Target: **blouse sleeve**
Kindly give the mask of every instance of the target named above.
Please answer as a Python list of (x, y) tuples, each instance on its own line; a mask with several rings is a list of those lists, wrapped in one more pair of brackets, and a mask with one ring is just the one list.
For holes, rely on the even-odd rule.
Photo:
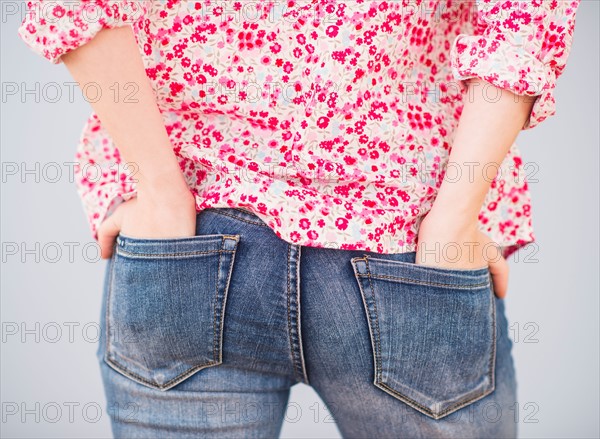
[(556, 103), (553, 93), (557, 79), (563, 72), (572, 45), (576, 12), (581, 0), (475, 0), (478, 35), (459, 34), (453, 41), (451, 48), (450, 59), (453, 76), (458, 82), (461, 92), (466, 92), (466, 86), (462, 80), (477, 77), (499, 88), (507, 89), (518, 95), (536, 96), (532, 110), (522, 129), (531, 129), (556, 112)]
[(116, 0), (84, 0), (80, 1), (66, 0), (61, 1), (53, 0), (33, 0), (27, 2), (27, 12), (18, 31), (19, 35), (33, 51), (43, 56), (53, 63), (58, 64), (62, 62), (60, 57), (70, 51), (88, 42), (102, 29), (130, 25), (144, 13), (147, 1), (143, 0), (132, 1)]

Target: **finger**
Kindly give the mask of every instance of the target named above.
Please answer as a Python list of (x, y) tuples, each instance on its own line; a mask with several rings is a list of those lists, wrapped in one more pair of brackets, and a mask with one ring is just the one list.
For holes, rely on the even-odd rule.
[(498, 298), (503, 299), (506, 297), (507, 292), (508, 288), (508, 284), (509, 266), (507, 260), (503, 257), (501, 257), (489, 262), (489, 266), (490, 272), (492, 276), (492, 280), (495, 294)]
[(98, 240), (101, 250), (101, 259), (107, 259), (111, 257), (115, 240), (120, 230), (120, 222), (116, 213), (103, 220), (98, 230)]

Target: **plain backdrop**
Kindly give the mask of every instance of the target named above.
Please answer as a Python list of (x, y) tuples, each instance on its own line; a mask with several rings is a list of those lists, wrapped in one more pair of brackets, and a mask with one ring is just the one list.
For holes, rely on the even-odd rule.
[[(17, 36), (20, 17), (6, 13), (5, 2), (1, 2), (1, 160), (2, 164), (1, 221), (2, 258), (1, 301), (2, 336), (1, 363), (2, 437), (55, 438), (110, 437), (110, 429), (95, 351), (105, 261), (95, 259), (91, 238), (75, 186), (68, 174), (80, 132), (91, 109), (78, 92), (70, 102), (67, 83), (73, 82), (64, 65), (55, 66), (31, 52)], [(557, 114), (532, 131), (522, 131), (517, 142), (529, 167), (537, 245), (525, 249), (511, 259), (511, 274), (507, 308), (517, 370), (519, 401), (514, 411), (522, 438), (576, 437), (599, 438), (599, 234), (598, 219), (599, 181), (599, 1), (583, 0), (578, 13), (573, 47), (566, 69), (556, 88)], [(323, 403), (310, 387), (300, 384), (292, 388), (291, 405), (281, 437), (341, 437), (328, 416)], [(22, 95), (23, 88), (33, 92)]]

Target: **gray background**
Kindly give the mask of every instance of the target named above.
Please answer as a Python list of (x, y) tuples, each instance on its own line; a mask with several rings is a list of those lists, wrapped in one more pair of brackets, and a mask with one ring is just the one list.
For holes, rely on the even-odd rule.
[[(86, 258), (81, 248), (91, 241), (81, 204), (64, 162), (72, 162), (81, 128), (91, 109), (78, 92), (73, 103), (69, 101), (67, 86), (53, 87), (72, 80), (64, 66), (54, 66), (31, 52), (17, 36), (20, 17), (8, 14), (2, 1), (1, 79), (3, 88), (1, 114), (2, 187), (1, 192), (1, 236), (3, 251), (1, 290), (2, 341), (1, 345), (2, 437), (110, 437), (109, 419), (104, 411), (104, 398), (95, 352), (96, 325), (99, 318), (104, 261), (97, 261), (92, 248)], [(579, 10), (572, 53), (556, 92), (558, 113), (534, 130), (522, 132), (517, 142), (531, 168), (534, 221), (538, 242), (511, 259), (511, 276), (507, 307), (518, 374), (519, 408), (515, 413), (522, 437), (599, 437), (599, 307), (598, 262), (599, 66), (599, 1), (584, 0)], [(295, 385), (282, 437), (340, 437), (335, 425), (327, 419), (324, 404), (309, 386)], [(41, 258), (38, 262), (33, 252), (22, 262), (23, 251), (11, 256), (12, 244), (34, 250), (38, 242)], [(11, 83), (33, 90), (38, 82), (38, 93), (11, 95)], [(38, 162), (39, 173), (23, 174), (22, 162), (33, 170)], [(70, 243), (77, 243), (71, 259), (68, 251)], [(13, 164), (18, 165), (18, 175), (10, 175)], [(57, 89), (62, 95), (55, 100)]]

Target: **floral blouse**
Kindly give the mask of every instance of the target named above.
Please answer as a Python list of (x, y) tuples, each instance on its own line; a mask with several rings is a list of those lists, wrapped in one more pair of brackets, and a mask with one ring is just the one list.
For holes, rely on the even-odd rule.
[[(431, 207), (441, 183), (466, 94), (464, 80), (475, 77), (520, 95), (537, 96), (531, 114), (522, 129), (531, 129), (555, 113), (554, 88), (565, 67), (573, 39), (575, 16), (580, 0), (351, 0), (232, 0), (79, 1), (31, 0), (19, 32), (20, 37), (36, 52), (58, 65), (62, 55), (90, 41), (101, 29), (132, 25), (171, 143), (199, 210), (212, 207), (237, 207), (251, 211), (264, 220), (279, 237), (293, 244), (388, 253), (415, 251), (418, 226)], [(101, 222), (120, 203), (136, 195), (135, 179), (97, 115), (90, 115), (77, 148), (77, 184), (94, 238)], [(526, 167), (514, 143), (490, 188), (479, 216), (480, 228), (502, 247), (506, 256), (534, 239)]]

